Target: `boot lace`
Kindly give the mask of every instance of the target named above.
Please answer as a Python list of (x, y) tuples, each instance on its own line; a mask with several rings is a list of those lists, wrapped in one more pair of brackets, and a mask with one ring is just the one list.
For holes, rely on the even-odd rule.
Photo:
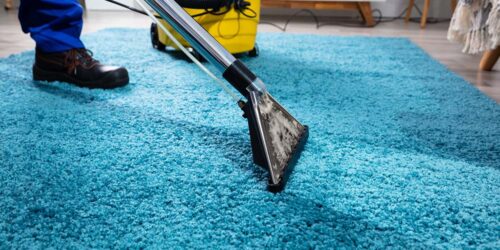
[(78, 66), (85, 67), (83, 68), (89, 69), (93, 67), (100, 62), (98, 61), (93, 58), (93, 52), (87, 49), (83, 48), (81, 49), (73, 49), (67, 52), (66, 51), (65, 60), (65, 66), (67, 69), (68, 74), (72, 74), (76, 75)]

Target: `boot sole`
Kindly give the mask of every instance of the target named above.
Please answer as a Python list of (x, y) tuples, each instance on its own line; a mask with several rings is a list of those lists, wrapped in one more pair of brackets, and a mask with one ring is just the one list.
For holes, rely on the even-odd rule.
[(76, 79), (65, 73), (44, 70), (34, 65), (33, 68), (33, 80), (38, 81), (42, 81), (53, 82), (57, 81), (70, 83), (76, 85), (80, 87), (84, 87), (92, 89), (96, 88), (103, 89), (110, 89), (124, 86), (128, 84), (129, 80), (128, 76), (124, 78), (120, 79), (116, 79), (110, 74), (106, 74), (101, 78), (97, 80), (91, 81), (84, 81)]

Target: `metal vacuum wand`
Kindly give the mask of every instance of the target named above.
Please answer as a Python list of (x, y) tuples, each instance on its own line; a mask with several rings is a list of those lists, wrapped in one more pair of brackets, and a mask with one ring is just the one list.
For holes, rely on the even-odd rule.
[(268, 186), (270, 190), (274, 192), (282, 190), (290, 172), (298, 157), (308, 137), (308, 127), (301, 124), (268, 93), (262, 81), (248, 69), (246, 65), (232, 55), (202, 27), (174, 0), (144, 0), (199, 53), (222, 73), (223, 77), (247, 99), (247, 103), (239, 102), (240, 106), (244, 112), (244, 116), (248, 119), (254, 162), (270, 171), (270, 175)]

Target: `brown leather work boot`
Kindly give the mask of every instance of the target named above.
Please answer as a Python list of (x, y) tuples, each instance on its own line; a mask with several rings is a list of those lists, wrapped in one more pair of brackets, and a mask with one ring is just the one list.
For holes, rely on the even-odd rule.
[(109, 89), (123, 86), (129, 83), (128, 71), (123, 67), (107, 66), (102, 64), (92, 57), (92, 52), (86, 49), (73, 49), (59, 53), (44, 53), (38, 50), (36, 52), (35, 63), (33, 66), (33, 79), (36, 81), (59, 81), (71, 83), (81, 87)]

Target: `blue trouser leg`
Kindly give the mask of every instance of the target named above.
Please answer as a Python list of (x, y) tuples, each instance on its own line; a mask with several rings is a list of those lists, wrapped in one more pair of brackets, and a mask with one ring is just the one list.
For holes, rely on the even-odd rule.
[(83, 22), (82, 18), (83, 10), (78, 0), (21, 0), (19, 12), (19, 18), (22, 28), (25, 33), (30, 33), (31, 37), (35, 40), (37, 49), (45, 53), (60, 52), (75, 48), (85, 48), (80, 38)]

